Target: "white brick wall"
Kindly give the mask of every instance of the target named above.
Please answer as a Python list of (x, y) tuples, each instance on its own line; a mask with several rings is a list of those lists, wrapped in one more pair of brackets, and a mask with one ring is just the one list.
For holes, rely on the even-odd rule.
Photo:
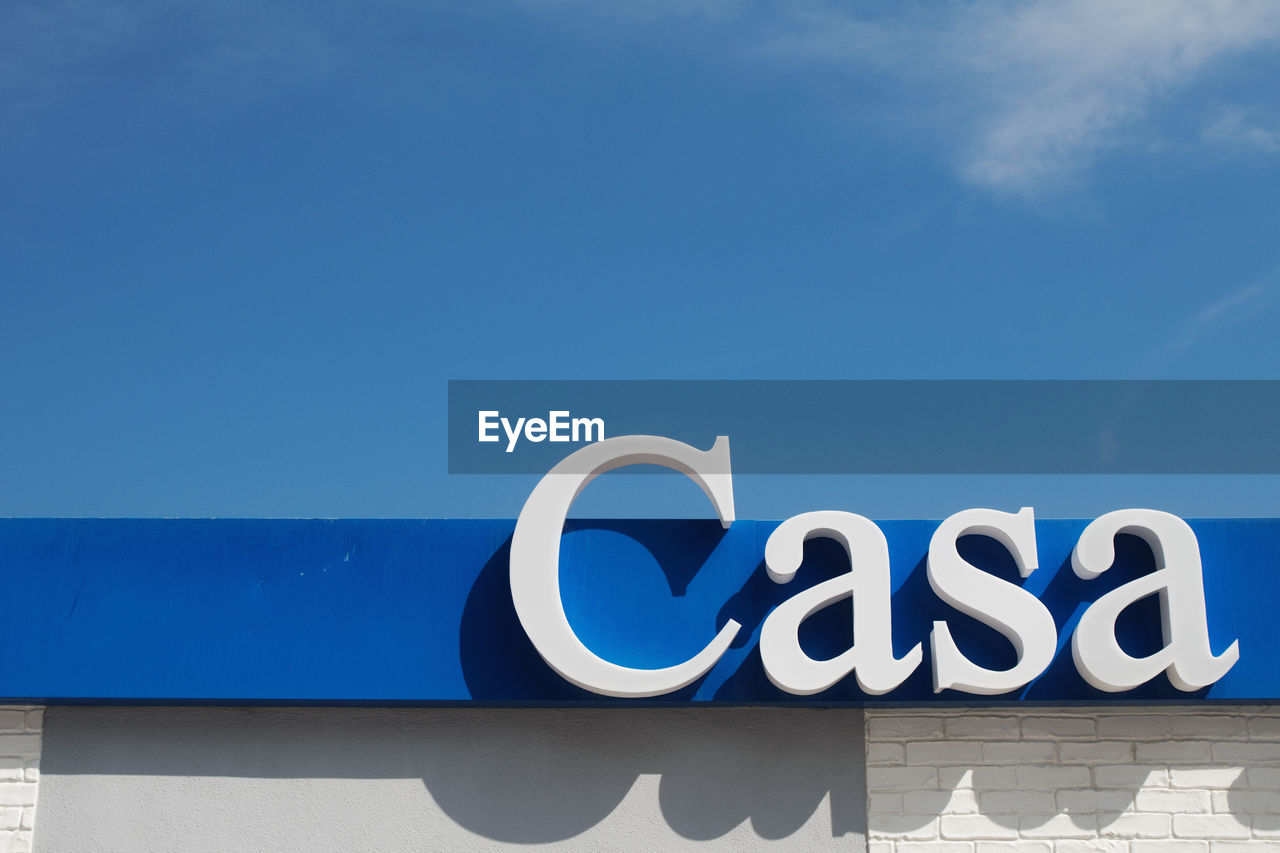
[(33, 707), (0, 706), (0, 853), (26, 853), (30, 852), (37, 796), (43, 715), (43, 708)]
[(871, 853), (957, 853), (1114, 851), (1120, 853), (1231, 853), (1280, 849), (1280, 707), (1193, 708), (966, 710), (867, 710), (868, 839)]

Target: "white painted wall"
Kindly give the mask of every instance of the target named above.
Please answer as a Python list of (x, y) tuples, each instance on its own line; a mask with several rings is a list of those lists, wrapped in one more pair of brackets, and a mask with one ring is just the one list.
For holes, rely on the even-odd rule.
[(28, 706), (0, 706), (0, 853), (26, 853), (30, 850), (36, 808), (41, 748), (42, 709)]
[(1080, 851), (1203, 853), (1280, 850), (1280, 708), (1199, 706), (1186, 708), (873, 710), (863, 715), (855, 710), (753, 709), (510, 709), (50, 708), (42, 725), (41, 709), (0, 708), (0, 852), (29, 850), (39, 780), (39, 820), (35, 822), (34, 853), (89, 850), (382, 850), (542, 848), (569, 850), (863, 849), (864, 826), (879, 853), (1074, 853)]
[(221, 851), (481, 850), (500, 849), (621, 850), (864, 849), (863, 721), (859, 710), (765, 709), (338, 709), (50, 707), (47, 711), (34, 851)]
[(1199, 706), (1173, 709), (1060, 709), (911, 711), (867, 711), (869, 849), (878, 853), (991, 853), (1008, 850), (1063, 853), (1086, 850), (1138, 853), (1228, 853), (1280, 850), (1280, 708)]

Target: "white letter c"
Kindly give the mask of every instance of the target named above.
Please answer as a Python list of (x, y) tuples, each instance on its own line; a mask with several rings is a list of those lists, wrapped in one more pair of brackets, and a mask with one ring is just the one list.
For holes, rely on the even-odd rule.
[(657, 436), (619, 436), (588, 445), (567, 456), (541, 479), (522, 508), (512, 539), (509, 573), (511, 591), (516, 613), (529, 639), (547, 664), (565, 679), (582, 688), (600, 694), (624, 698), (650, 697), (673, 692), (693, 682), (710, 670), (730, 646), (741, 625), (730, 619), (703, 650), (682, 664), (658, 669), (627, 668), (599, 658), (578, 639), (564, 612), (559, 580), (559, 551), (564, 522), (574, 500), (595, 477), (616, 468), (634, 464), (652, 464), (679, 470), (700, 486), (713, 505), (725, 529), (735, 520), (728, 439), (719, 435), (710, 450), (702, 451), (676, 440)]

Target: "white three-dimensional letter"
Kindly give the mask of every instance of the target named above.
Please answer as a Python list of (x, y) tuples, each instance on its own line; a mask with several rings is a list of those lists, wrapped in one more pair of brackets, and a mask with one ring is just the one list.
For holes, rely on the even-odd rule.
[(1015, 647), (1019, 661), (1008, 670), (992, 670), (974, 664), (959, 651), (945, 621), (935, 621), (931, 636), (935, 693), (948, 688), (986, 695), (1006, 693), (1028, 684), (1048, 667), (1056, 651), (1057, 632), (1054, 620), (1045, 605), (1027, 590), (1004, 581), (964, 561), (957, 551), (957, 539), (966, 534), (982, 534), (996, 539), (1013, 555), (1022, 578), (1029, 577), (1038, 566), (1033, 510), (1027, 506), (1015, 514), (988, 509), (971, 509), (956, 513), (944, 521), (932, 536), (927, 559), (928, 580), (935, 593), (950, 605), (1001, 632)]
[(713, 505), (725, 529), (735, 520), (728, 439), (720, 435), (710, 450), (702, 451), (676, 440), (655, 436), (620, 436), (583, 447), (562, 460), (537, 484), (520, 513), (512, 539), (509, 573), (511, 591), (516, 613), (528, 637), (544, 660), (565, 679), (589, 691), (624, 698), (655, 696), (678, 690), (705, 674), (723, 655), (741, 626), (731, 619), (702, 651), (682, 664), (658, 669), (628, 668), (606, 661), (589, 650), (577, 637), (564, 612), (559, 583), (559, 551), (563, 526), (572, 502), (595, 477), (618, 467), (636, 464), (652, 464), (679, 470), (700, 486)]
[[(1072, 554), (1073, 569), (1080, 578), (1093, 579), (1111, 567), (1115, 558), (1114, 537), (1123, 532), (1141, 537), (1151, 548), (1158, 570), (1125, 584), (1101, 596), (1083, 614), (1072, 638), (1073, 657), (1081, 674), (1093, 687), (1113, 693), (1137, 687), (1164, 671), (1177, 689), (1191, 692), (1219, 680), (1239, 658), (1238, 642), (1234, 642), (1219, 656), (1211, 652), (1205, 606), (1201, 559), (1197, 540), (1189, 525), (1176, 515), (1149, 509), (1128, 509), (1106, 513), (1089, 524), (1082, 533)], [(1134, 658), (1121, 648), (1115, 637), (1115, 620), (1128, 605), (1158, 592), (1165, 647), (1144, 658)]]
[[(822, 511), (802, 514), (784, 521), (771, 535), (765, 545), (766, 570), (776, 583), (790, 583), (803, 559), (803, 542), (815, 538), (830, 538), (842, 544), (850, 562), (850, 571), (800, 592), (778, 606), (765, 621), (761, 631), (760, 652), (768, 678), (781, 689), (800, 696), (822, 692), (853, 671), (860, 688), (868, 694), (880, 695), (898, 686), (918, 665), (923, 654), (919, 643), (900, 659), (893, 658), (890, 604), (890, 568), (888, 546), (882, 531), (867, 518), (847, 512)], [(828, 660), (814, 660), (801, 649), (798, 633), (801, 623), (816, 611), (852, 596), (854, 642), (851, 648)]]

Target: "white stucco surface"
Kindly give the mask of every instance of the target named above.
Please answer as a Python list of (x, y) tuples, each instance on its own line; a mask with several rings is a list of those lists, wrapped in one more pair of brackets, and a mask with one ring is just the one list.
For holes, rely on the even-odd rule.
[(860, 710), (660, 709), (343, 709), (50, 707), (47, 711), (35, 852), (171, 850), (195, 851), (484, 850), (508, 847), (574, 850), (863, 849), (865, 813), (863, 724)]

